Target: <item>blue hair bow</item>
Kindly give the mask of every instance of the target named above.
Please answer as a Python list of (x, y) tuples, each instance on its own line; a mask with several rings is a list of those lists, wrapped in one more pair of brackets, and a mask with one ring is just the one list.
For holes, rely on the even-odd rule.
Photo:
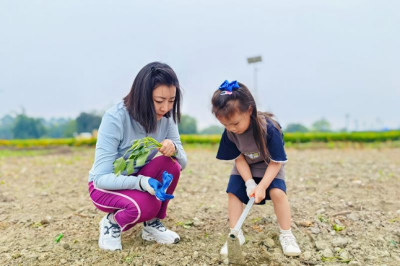
[(224, 91), (226, 91), (232, 93), (232, 91), (237, 90), (239, 87), (239, 85), (237, 81), (235, 80), (231, 82), (228, 82), (228, 80), (226, 80), (220, 85), (219, 90)]

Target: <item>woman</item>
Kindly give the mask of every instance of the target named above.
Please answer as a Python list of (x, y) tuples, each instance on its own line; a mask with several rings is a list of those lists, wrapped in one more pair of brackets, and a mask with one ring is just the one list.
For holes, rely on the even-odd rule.
[[(178, 234), (167, 229), (160, 220), (165, 218), (169, 200), (161, 201), (154, 196), (155, 192), (151, 185), (157, 180), (162, 182), (162, 173), (166, 171), (173, 175), (173, 179), (165, 193), (172, 194), (178, 182), (181, 170), (185, 168), (187, 161), (187, 157), (180, 140), (177, 124), (180, 118), (180, 109), (182, 94), (176, 74), (171, 67), (163, 63), (153, 62), (142, 68), (136, 77), (129, 93), (122, 102), (114, 106), (105, 113), (99, 128), (94, 163), (89, 175), (89, 192), (94, 205), (99, 209), (107, 213), (100, 222), (99, 248), (107, 250), (122, 250), (121, 241), (121, 231), (126, 231), (139, 223), (144, 222), (144, 227), (142, 231), (142, 238), (149, 241), (155, 241), (162, 244), (170, 244), (177, 243), (180, 239)], [(133, 141), (148, 136), (152, 137), (163, 145), (158, 150), (162, 156), (155, 157), (157, 150), (151, 152), (144, 166), (140, 168), (135, 168), (134, 174), (129, 176), (123, 173), (117, 177), (114, 173), (113, 162), (124, 154), (131, 146)], [(176, 160), (170, 159), (173, 154)]]

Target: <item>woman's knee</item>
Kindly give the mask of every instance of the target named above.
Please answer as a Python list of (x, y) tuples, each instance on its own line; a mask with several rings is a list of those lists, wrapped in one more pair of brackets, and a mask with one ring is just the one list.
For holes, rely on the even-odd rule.
[(131, 204), (127, 205), (125, 210), (124, 213), (126, 218), (132, 221), (138, 220), (143, 221), (149, 220), (155, 217), (159, 211), (161, 206), (161, 204), (158, 200), (154, 200), (156, 201), (150, 203), (150, 202), (141, 208), (140, 207), (135, 205), (136, 204)]
[(124, 214), (127, 219), (133, 220), (137, 219), (138, 216), (141, 216), (141, 209), (135, 204), (131, 203), (126, 205), (124, 210)]
[(147, 221), (152, 219), (156, 217), (160, 210), (161, 206), (161, 204), (151, 204), (153, 205), (145, 206), (147, 207), (143, 209), (141, 213), (140, 221)]
[(171, 157), (161, 156), (158, 157), (154, 159), (158, 161), (159, 165), (160, 163), (163, 167), (163, 169), (169, 173), (173, 174), (174, 176), (177, 175), (179, 176), (181, 169), (181, 167), (177, 160)]

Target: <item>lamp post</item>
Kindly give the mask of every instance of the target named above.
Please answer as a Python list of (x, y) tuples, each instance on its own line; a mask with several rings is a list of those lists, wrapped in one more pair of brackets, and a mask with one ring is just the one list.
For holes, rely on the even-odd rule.
[[(257, 56), (255, 57), (251, 57), (247, 58), (248, 65), (249, 64), (253, 64), (254, 68), (254, 73), (253, 75), (254, 83), (253, 85), (254, 87), (253, 92), (254, 90), (254, 95), (253, 95), (255, 100), (258, 99), (257, 90), (257, 71), (258, 71), (256, 63), (261, 62), (262, 62), (262, 58), (261, 56)], [(258, 109), (260, 107), (258, 103)]]

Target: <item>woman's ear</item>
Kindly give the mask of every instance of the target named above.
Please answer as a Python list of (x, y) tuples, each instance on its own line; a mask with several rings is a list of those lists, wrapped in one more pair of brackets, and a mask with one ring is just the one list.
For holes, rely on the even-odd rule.
[(250, 115), (251, 115), (253, 111), (253, 107), (251, 106), (249, 106), (248, 113)]

